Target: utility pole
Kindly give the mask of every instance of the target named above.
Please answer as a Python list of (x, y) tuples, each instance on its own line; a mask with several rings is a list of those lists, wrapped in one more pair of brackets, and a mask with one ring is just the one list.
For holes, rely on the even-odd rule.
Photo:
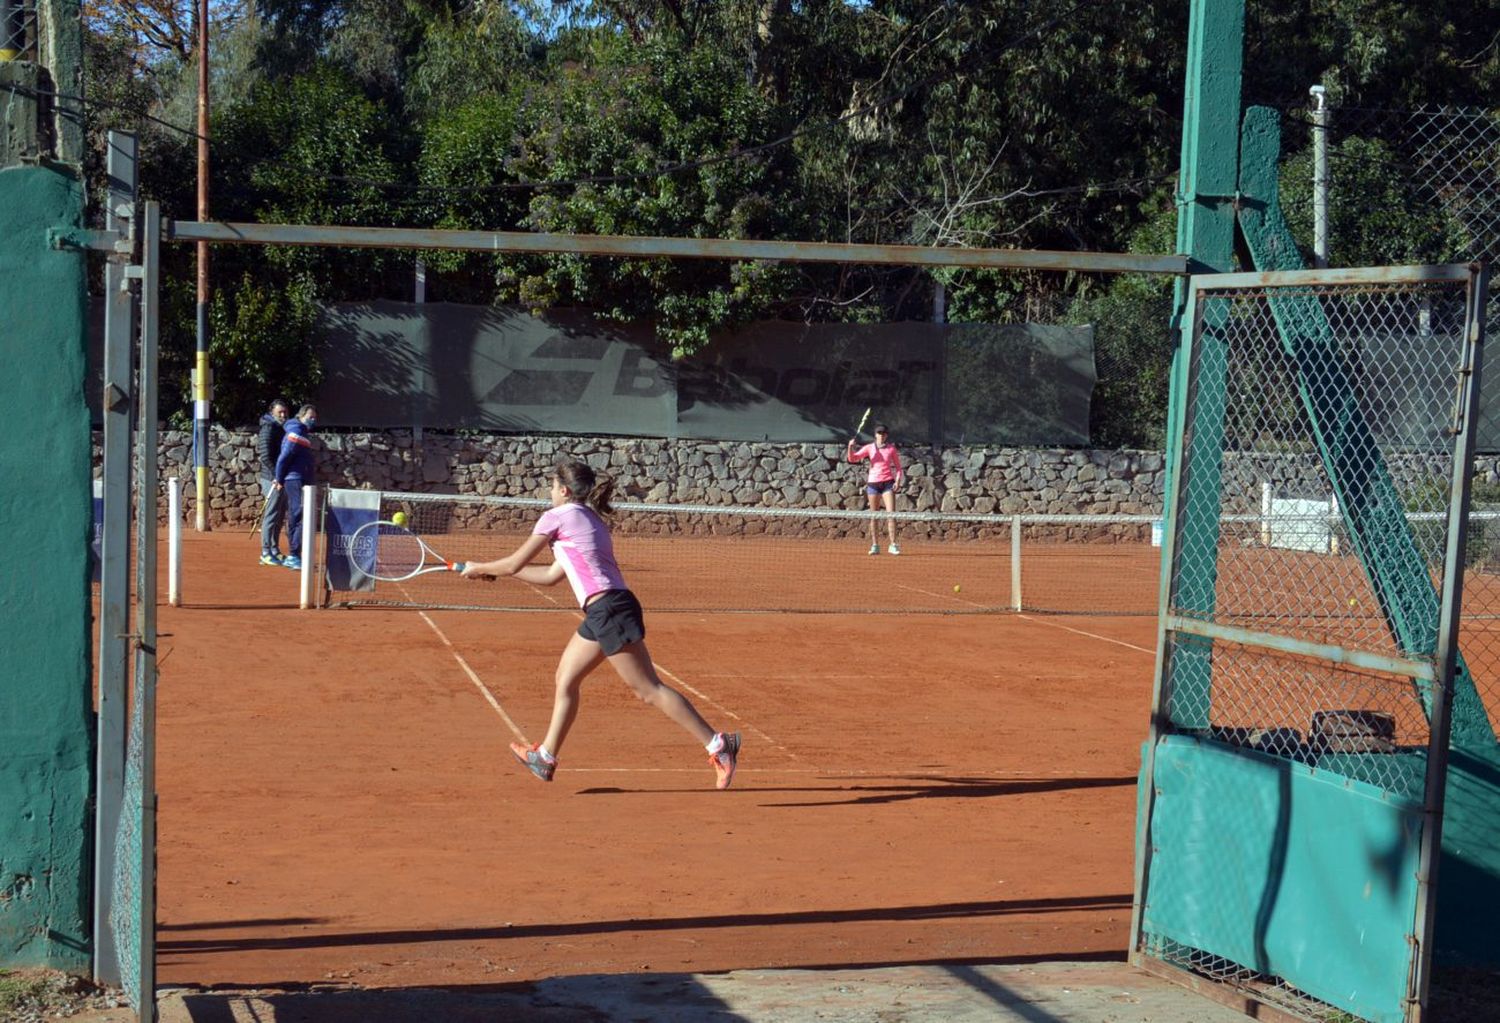
[[(212, 382), (209, 364), (209, 248), (207, 242), (197, 242), (196, 320), (196, 355), (193, 376), (194, 409), (193, 456), (196, 481), (195, 528), (200, 532), (209, 530), (208, 508), (209, 504), (208, 485), (209, 431)], [(209, 220), (209, 15), (208, 0), (198, 0), (197, 12), (199, 49), (197, 123), (197, 218), (201, 223)]]

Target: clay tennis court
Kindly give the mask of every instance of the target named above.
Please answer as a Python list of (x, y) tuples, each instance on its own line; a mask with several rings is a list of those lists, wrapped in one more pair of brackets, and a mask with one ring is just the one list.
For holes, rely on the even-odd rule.
[(1155, 619), (1135, 617), (648, 613), (650, 651), (666, 679), (686, 692), (714, 726), (743, 732), (745, 745), (733, 790), (717, 793), (705, 754), (662, 715), (642, 705), (604, 668), (585, 684), (583, 709), (553, 784), (539, 783), (512, 761), (507, 743), (545, 731), (556, 655), (577, 621), (570, 613), (296, 609), (297, 574), (254, 564), (256, 544), (236, 529), (184, 537), (184, 607), (161, 607), (159, 719), (159, 970), (164, 985), (484, 985), (574, 974), (1121, 957), (1126, 946), (1131, 903), (1135, 778), (1151, 688)]
[[(163, 985), (469, 987), (591, 974), (1122, 958), (1128, 941), (1138, 749), (1146, 731), (1156, 634), (1154, 616), (650, 613), (650, 650), (664, 678), (688, 694), (714, 727), (742, 732), (745, 745), (733, 790), (716, 792), (705, 754), (662, 715), (639, 704), (606, 667), (585, 683), (583, 709), (553, 784), (540, 784), (511, 760), (507, 743), (546, 731), (555, 658), (577, 621), (570, 611), (296, 610), (298, 574), (254, 564), (256, 544), (237, 529), (184, 536), (185, 606), (160, 608), (159, 774), (159, 970)], [(892, 581), (937, 593), (952, 551), (913, 543), (898, 562), (842, 545), (818, 556), (852, 558), (861, 580), (888, 566)], [(1085, 592), (1150, 555), (1054, 550), (1049, 571)], [(1466, 626), (1469, 661), (1492, 699), (1488, 619)], [(967, 590), (951, 597), (957, 610), (974, 610)], [(883, 591), (874, 586), (859, 596), (878, 607)]]

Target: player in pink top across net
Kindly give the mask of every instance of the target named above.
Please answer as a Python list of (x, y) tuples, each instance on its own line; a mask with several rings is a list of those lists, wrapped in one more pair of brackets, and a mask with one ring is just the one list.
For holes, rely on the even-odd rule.
[[(888, 428), (883, 424), (877, 424), (874, 431), (875, 441), (855, 450), (857, 438), (851, 438), (847, 446), (848, 461), (854, 464), (867, 459), (871, 462), (865, 490), (871, 512), (878, 511), (882, 503), (888, 513), (894, 512), (894, 491), (905, 480), (900, 456), (894, 444), (890, 443)], [(896, 541), (894, 518), (887, 518), (888, 554), (900, 555)], [(869, 519), (870, 555), (879, 554), (879, 547), (876, 541), (876, 524), (873, 516)]]
[[(613, 480), (598, 476), (586, 462), (568, 461), (559, 465), (550, 483), (551, 508), (541, 516), (531, 536), (511, 555), (494, 561), (468, 564), (463, 575), (473, 580), (509, 576), (533, 585), (553, 585), (566, 577), (583, 612), (583, 621), (564, 649), (556, 671), (553, 714), (544, 741), (535, 745), (510, 744), (514, 756), (543, 782), (552, 780), (561, 748), (577, 716), (582, 681), (606, 659), (643, 702), (655, 706), (704, 744), (715, 772), (717, 789), (728, 788), (735, 773), (740, 734), (714, 731), (686, 698), (660, 680), (644, 642), (645, 629), (641, 604), (627, 586), (615, 558), (607, 518), (612, 512)], [(530, 564), (549, 545), (554, 559), (551, 565)]]

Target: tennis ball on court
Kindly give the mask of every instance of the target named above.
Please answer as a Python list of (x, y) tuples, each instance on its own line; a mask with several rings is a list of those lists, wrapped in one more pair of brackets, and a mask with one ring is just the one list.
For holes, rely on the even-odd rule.
[(392, 519), (393, 523), (399, 526), (405, 526), (407, 522), (407, 516), (404, 512), (398, 511), (393, 515)]
[(953, 593), (957, 593), (961, 592), (961, 587), (958, 583), (953, 586)]

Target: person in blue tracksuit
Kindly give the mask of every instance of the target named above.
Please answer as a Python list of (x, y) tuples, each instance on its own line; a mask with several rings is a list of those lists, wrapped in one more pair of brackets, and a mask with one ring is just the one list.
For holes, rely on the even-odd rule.
[(282, 563), (287, 567), (297, 570), (301, 569), (303, 487), (316, 482), (316, 458), (311, 434), (316, 427), (317, 415), (315, 407), (310, 404), (303, 404), (295, 418), (287, 421), (284, 427), (285, 434), (275, 468), (273, 487), (285, 493), (287, 512), (287, 532), (289, 553)]

